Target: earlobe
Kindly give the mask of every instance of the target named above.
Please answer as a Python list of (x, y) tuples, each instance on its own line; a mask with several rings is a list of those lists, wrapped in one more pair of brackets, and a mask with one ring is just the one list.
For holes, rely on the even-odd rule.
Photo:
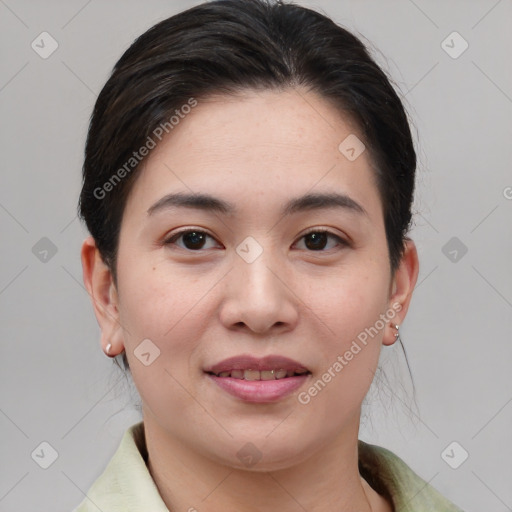
[(104, 262), (93, 238), (90, 236), (83, 241), (81, 252), (81, 256), (84, 284), (90, 296), (96, 318), (101, 330), (101, 344), (106, 354), (107, 345), (111, 344), (108, 355), (112, 357), (123, 351), (124, 343), (122, 335), (122, 330), (119, 321), (118, 296), (110, 269)]
[(383, 340), (383, 344), (388, 346), (394, 344), (397, 339), (398, 329), (405, 319), (416, 283), (419, 271), (419, 261), (417, 251), (415, 244), (412, 240), (406, 240), (404, 253), (392, 281), (390, 288), (390, 295), (388, 303), (388, 307), (398, 312), (391, 321), (388, 330), (385, 334)]

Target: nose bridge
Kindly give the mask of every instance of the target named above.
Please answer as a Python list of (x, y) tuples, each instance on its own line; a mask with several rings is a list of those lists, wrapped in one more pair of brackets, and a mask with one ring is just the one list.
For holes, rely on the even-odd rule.
[[(237, 251), (240, 257), (236, 263), (236, 276), (238, 292), (242, 294), (239, 298), (247, 297), (248, 301), (253, 304), (269, 304), (277, 300), (282, 294), (282, 290), (278, 290), (282, 284), (277, 279), (274, 273), (271, 269), (276, 266), (279, 267), (275, 257), (272, 256), (272, 250), (268, 245), (264, 248), (259, 249), (251, 245), (250, 240), (245, 246), (241, 244)], [(248, 247), (249, 247), (248, 257), (245, 256), (242, 250)]]
[(298, 315), (293, 294), (285, 284), (287, 278), (279, 276), (279, 269), (283, 270), (283, 266), (278, 257), (274, 256), (270, 248), (258, 249), (253, 241), (248, 240), (246, 246), (243, 242), (237, 249), (238, 254), (235, 259), (223, 312), (224, 321), (232, 325), (242, 322), (255, 331), (262, 332), (276, 324), (295, 324)]
[(257, 235), (257, 239), (252, 236), (247, 236), (236, 248), (237, 257), (235, 257), (236, 272), (238, 276), (242, 276), (245, 282), (264, 288), (272, 284), (269, 279), (270, 276), (275, 277), (268, 267), (279, 266), (272, 241), (272, 236)]
[(261, 297), (271, 300), (278, 292), (279, 283), (274, 272), (271, 271), (272, 265), (272, 260), (269, 256), (269, 252), (267, 249), (266, 254), (262, 254), (254, 261), (249, 263), (243, 260), (237, 262), (237, 276), (245, 294), (252, 297), (252, 301)]

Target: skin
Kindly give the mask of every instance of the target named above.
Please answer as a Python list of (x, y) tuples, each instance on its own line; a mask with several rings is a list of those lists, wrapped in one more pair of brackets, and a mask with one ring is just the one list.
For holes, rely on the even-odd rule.
[[(127, 201), (120, 232), (116, 286), (91, 237), (85, 239), (82, 249), (83, 276), (102, 332), (101, 346), (112, 345), (111, 356), (126, 350), (133, 378), (142, 399), (150, 471), (169, 510), (312, 511), (392, 511), (392, 506), (363, 480), (357, 469), (357, 444), (361, 406), (376, 370), (381, 346), (395, 343), (395, 324), (403, 324), (418, 275), (419, 264), (415, 244), (409, 240), (398, 271), (391, 276), (381, 202), (374, 179), (368, 150), (351, 162), (337, 148), (349, 134), (359, 134), (357, 127), (314, 93), (298, 90), (247, 92), (235, 96), (204, 99), (149, 155)], [(312, 373), (304, 387), (275, 403), (250, 403), (231, 396), (209, 380), (202, 368), (231, 356), (248, 353), (257, 356), (280, 354), (302, 362)], [(298, 403), (297, 393), (308, 389), (349, 348), (354, 339), (398, 302), (401, 311), (306, 405)], [(342, 208), (303, 211), (284, 218), (279, 211), (283, 203), (306, 192), (343, 192), (363, 206), (368, 215), (359, 215)], [(149, 207), (169, 192), (205, 192), (235, 204), (236, 216), (185, 208), (175, 208), (148, 215)], [(211, 236), (198, 248), (182, 237), (169, 246), (163, 242), (180, 228), (201, 229)], [(160, 349), (160, 356), (147, 367), (135, 357), (134, 351), (143, 339), (149, 339)], [(253, 236), (264, 252), (249, 264), (236, 253), (236, 248), (247, 236)], [(306, 230), (323, 227), (350, 243), (342, 246), (335, 238), (327, 238), (319, 250), (304, 235)], [(261, 453), (261, 459), (249, 468), (236, 455), (249, 442)]]

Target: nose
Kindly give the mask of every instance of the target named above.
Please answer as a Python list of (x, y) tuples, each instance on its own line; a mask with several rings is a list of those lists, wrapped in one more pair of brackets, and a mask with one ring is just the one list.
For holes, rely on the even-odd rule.
[(222, 323), (229, 329), (239, 329), (245, 326), (254, 333), (263, 334), (277, 330), (281, 331), (292, 330), (298, 322), (300, 301), (290, 282), (289, 274), (285, 274), (275, 260), (271, 262), (265, 257), (265, 252), (252, 263), (248, 263), (241, 258), (235, 262), (235, 268), (228, 274), (225, 289), (225, 294), (220, 313)]

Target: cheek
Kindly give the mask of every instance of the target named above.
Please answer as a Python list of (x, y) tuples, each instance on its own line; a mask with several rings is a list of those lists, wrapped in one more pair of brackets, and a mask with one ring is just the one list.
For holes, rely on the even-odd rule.
[[(325, 302), (327, 314), (322, 317), (325, 323), (329, 325), (329, 334), (321, 340), (317, 340), (322, 362), (321, 366), (317, 368), (309, 386), (298, 398), (299, 403), (304, 407), (312, 429), (332, 429), (333, 433), (342, 425), (359, 416), (361, 404), (372, 382), (378, 363), (385, 323), (379, 316), (386, 312), (385, 288), (378, 279), (366, 279), (366, 286), (361, 285), (363, 281), (347, 279), (339, 282), (335, 293), (327, 293), (331, 300)], [(317, 422), (318, 417), (324, 419)]]
[(168, 424), (172, 422), (177, 410), (183, 413), (194, 404), (187, 390), (197, 368), (193, 367), (193, 356), (203, 335), (198, 317), (205, 316), (204, 305), (200, 300), (206, 291), (198, 285), (194, 286), (193, 279), (185, 279), (176, 274), (171, 278), (149, 265), (146, 269), (133, 268), (119, 279), (123, 284), (120, 296), (120, 319), (123, 329), (124, 344), (135, 385), (147, 410), (160, 420)]
[(345, 414), (347, 405), (357, 408), (368, 390), (378, 363), (382, 340), (387, 324), (380, 316), (386, 312), (388, 280), (382, 266), (367, 264), (358, 269), (352, 267), (345, 272), (339, 272), (318, 289), (309, 293), (310, 304), (315, 304), (315, 314), (322, 319), (324, 327), (323, 332), (327, 333), (319, 343), (322, 353), (322, 366), (318, 373), (315, 388), (308, 394), (318, 407), (325, 407), (327, 403), (338, 404), (343, 411), (339, 409), (340, 414)]
[[(345, 344), (356, 338), (364, 329), (371, 326), (385, 310), (387, 302), (388, 280), (382, 265), (367, 263), (359, 265), (348, 265), (335, 271), (329, 276), (324, 276), (315, 286), (311, 285), (304, 289), (304, 302), (318, 318), (322, 319), (323, 331), (327, 338), (331, 340), (334, 348), (341, 350)], [(310, 283), (316, 283), (312, 279)]]
[[(154, 393), (159, 394), (160, 390), (173, 391), (176, 384), (171, 376), (183, 383), (190, 379), (191, 359), (203, 336), (202, 325), (197, 319), (206, 315), (204, 309), (206, 302), (201, 300), (207, 290), (206, 283), (203, 287), (193, 279), (188, 279), (176, 272), (166, 276), (151, 264), (146, 267), (133, 267), (120, 275), (120, 321), (123, 331), (124, 344), (134, 380), (138, 388), (151, 387)], [(151, 355), (140, 357), (147, 352)], [(146, 367), (148, 360), (153, 362)], [(139, 390), (144, 396), (144, 389)]]
[(170, 336), (179, 329), (181, 320), (193, 313), (195, 307), (199, 302), (208, 284), (198, 280), (196, 276), (191, 276), (177, 268), (167, 268), (163, 263), (153, 261), (142, 253), (136, 258), (132, 259), (125, 267), (119, 267), (119, 282), (123, 284), (120, 293), (120, 313), (123, 324), (128, 332), (128, 337), (132, 342), (137, 341), (133, 336), (153, 337), (158, 341)]

